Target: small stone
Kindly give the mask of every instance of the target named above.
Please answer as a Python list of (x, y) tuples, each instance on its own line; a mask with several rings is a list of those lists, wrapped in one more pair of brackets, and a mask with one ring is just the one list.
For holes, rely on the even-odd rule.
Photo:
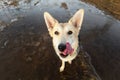
[(43, 50), (45, 50), (47, 48), (43, 46), (43, 47), (40, 48)]
[(32, 58), (29, 56), (26, 58), (26, 62), (32, 62)]
[(35, 47), (36, 45), (36, 47), (40, 45), (40, 42), (36, 42), (34, 45)]
[(22, 80), (20, 77), (18, 80)]
[(8, 46), (7, 45), (9, 41), (7, 41), (9, 40), (5, 41), (4, 46)]

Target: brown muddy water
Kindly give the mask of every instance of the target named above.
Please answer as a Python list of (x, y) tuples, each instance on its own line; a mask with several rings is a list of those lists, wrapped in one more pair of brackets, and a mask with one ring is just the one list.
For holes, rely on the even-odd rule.
[(96, 7), (77, 0), (63, 0), (65, 1), (59, 0), (54, 1), (42, 0), (22, 0), (18, 2), (17, 0), (1, 0), (0, 3), (0, 80), (93, 80), (95, 79), (90, 79), (82, 78), (83, 72), (81, 66), (80, 68), (81, 62), (79, 55), (76, 60), (74, 60), (72, 65), (67, 64), (64, 72), (63, 73), (59, 73), (59, 68), (61, 63), (59, 59), (55, 53), (53, 48), (52, 45), (51, 38), (49, 37), (47, 29), (44, 21), (43, 16), (44, 11), (48, 11), (50, 13), (57, 19), (61, 22), (66, 22), (77, 10), (81, 8), (85, 9), (85, 15), (82, 27), (79, 38), (81, 39), (81, 43), (85, 51), (90, 55), (92, 64), (94, 68), (102, 80), (120, 80), (120, 75), (119, 77), (120, 71), (120, 35), (119, 37), (120, 31), (120, 21), (114, 18), (107, 14), (102, 13), (105, 11), (102, 11), (96, 8)]

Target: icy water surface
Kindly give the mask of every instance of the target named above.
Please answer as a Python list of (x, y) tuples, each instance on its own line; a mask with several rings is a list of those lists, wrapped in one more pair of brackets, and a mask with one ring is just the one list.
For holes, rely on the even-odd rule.
[[(69, 20), (69, 19), (77, 10), (81, 8), (85, 9), (85, 14), (83, 23), (82, 28), (80, 34), (81, 43), (83, 46), (84, 50), (88, 52), (88, 53), (91, 57), (91, 61), (96, 71), (102, 80), (119, 80), (120, 78), (119, 74), (120, 74), (120, 40), (120, 21), (113, 18), (109, 15), (105, 14), (100, 10), (89, 4), (76, 0), (58, 0), (54, 1), (42, 0), (33, 0), (35, 1), (27, 0), (22, 0), (18, 2), (17, 0), (12, 0), (8, 2), (6, 1), (8, 0), (1, 0), (0, 3), (0, 58), (0, 80), (78, 80), (82, 79), (85, 80), (89, 80), (87, 79), (82, 77), (83, 73), (82, 68), (78, 65), (81, 65), (78, 55), (78, 58), (74, 60), (72, 65), (67, 64), (66, 69), (65, 67), (65, 72), (61, 73), (59, 73), (59, 68), (61, 63), (59, 59), (55, 53), (52, 46), (51, 38), (49, 37), (47, 29), (44, 21), (43, 16), (44, 11), (47, 11), (53, 15), (57, 20), (61, 22), (65, 22)], [(93, 79), (88, 79), (91, 80)]]

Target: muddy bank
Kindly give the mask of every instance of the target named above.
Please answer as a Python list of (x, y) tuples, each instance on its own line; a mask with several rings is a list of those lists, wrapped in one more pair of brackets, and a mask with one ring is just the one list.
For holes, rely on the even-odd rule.
[(94, 5), (102, 10), (107, 11), (105, 13), (109, 14), (120, 20), (120, 0), (81, 0), (86, 2), (89, 3), (90, 3)]

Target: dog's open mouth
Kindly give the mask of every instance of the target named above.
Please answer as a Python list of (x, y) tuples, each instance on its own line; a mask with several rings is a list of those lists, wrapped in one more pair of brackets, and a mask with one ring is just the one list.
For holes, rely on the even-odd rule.
[(66, 58), (69, 54), (65, 55), (62, 53), (60, 53), (60, 55), (62, 58)]

